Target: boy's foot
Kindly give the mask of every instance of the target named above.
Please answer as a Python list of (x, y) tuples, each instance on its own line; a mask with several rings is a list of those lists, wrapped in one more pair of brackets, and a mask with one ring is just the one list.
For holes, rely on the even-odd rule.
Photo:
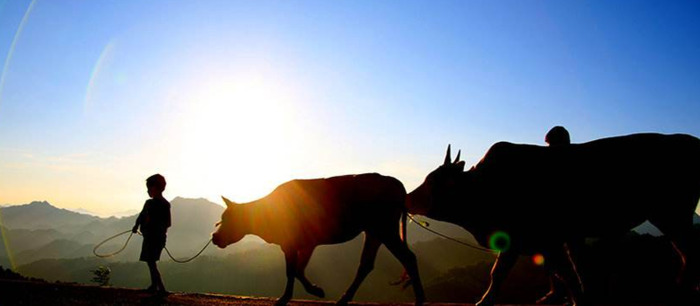
[(164, 289), (160, 289), (156, 291), (155, 294), (159, 296), (166, 296), (170, 294), (170, 292)]

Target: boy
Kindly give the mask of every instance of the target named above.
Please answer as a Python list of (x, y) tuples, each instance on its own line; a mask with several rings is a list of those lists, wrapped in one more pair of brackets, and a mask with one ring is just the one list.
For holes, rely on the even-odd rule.
[(571, 144), (569, 132), (565, 128), (561, 126), (555, 126), (546, 134), (545, 138), (545, 142), (550, 146), (555, 146), (566, 145)]
[(167, 228), (171, 226), (170, 203), (163, 196), (163, 192), (167, 183), (161, 174), (155, 174), (148, 178), (146, 182), (148, 194), (151, 198), (145, 202), (144, 206), (135, 223), (132, 232), (136, 233), (140, 225), (143, 238), (142, 248), (140, 256), (140, 261), (144, 261), (148, 264), (151, 280), (151, 284), (146, 290), (150, 292), (163, 294), (167, 292), (164, 285), (156, 264), (160, 257), (162, 250), (165, 246)]
[[(567, 299), (567, 288), (562, 280), (557, 276), (555, 271), (553, 271), (551, 266), (547, 266), (549, 274), (550, 290), (547, 294), (536, 302), (538, 304), (568, 304)], [(561, 126), (556, 126), (551, 129), (548, 132), (545, 136), (545, 143), (550, 147), (559, 147), (571, 144), (569, 131)], [(567, 243), (567, 247), (569, 251), (570, 256), (573, 256), (571, 250), (577, 251), (580, 249), (578, 243), (584, 244), (582, 240), (581, 242), (572, 241), (572, 243)], [(547, 265), (546, 260), (544, 265)]]

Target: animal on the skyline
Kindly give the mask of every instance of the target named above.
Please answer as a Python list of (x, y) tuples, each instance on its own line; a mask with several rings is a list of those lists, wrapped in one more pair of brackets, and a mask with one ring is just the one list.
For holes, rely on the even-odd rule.
[(223, 197), (227, 207), (222, 216), (218, 230), (213, 235), (213, 243), (221, 248), (241, 240), (246, 234), (254, 234), (268, 242), (280, 245), (285, 256), (287, 281), (284, 293), (277, 302), (278, 306), (286, 304), (292, 297), (295, 278), (299, 279), (307, 292), (318, 297), (325, 297), (324, 291), (306, 278), (304, 271), (315, 248), (320, 245), (341, 243), (351, 240), (364, 231), (365, 237), (360, 263), (355, 279), (337, 303), (346, 304), (352, 300), (361, 283), (373, 268), (378, 248), (383, 244), (401, 262), (411, 279), (417, 305), (422, 304), (424, 300), (423, 288), (420, 280), (415, 256), (409, 249), (405, 240), (406, 218), (405, 198), (406, 192), (401, 182), (392, 177), (372, 173), (366, 174), (340, 176), (323, 179), (293, 180), (282, 184), (267, 196), (249, 203), (238, 204)]
[(700, 195), (700, 139), (687, 135), (635, 134), (596, 140), (586, 143), (547, 147), (499, 142), (492, 146), (480, 162), (465, 173), (465, 161), (451, 160), (449, 145), (443, 164), (429, 174), (423, 183), (407, 196), (407, 206), (410, 213), (458, 224), (474, 235), (481, 244), (502, 250), (491, 271), (491, 283), (478, 305), (493, 305), (502, 282), (520, 254), (541, 253), (567, 285), (570, 297), (576, 305), (586, 304), (583, 288), (575, 268), (566, 251), (565, 243), (589, 237), (596, 237), (620, 235), (648, 220), (670, 238), (677, 253), (681, 256), (682, 270), (678, 279), (683, 293), (696, 294), (700, 270), (699, 237), (694, 233), (692, 221)]

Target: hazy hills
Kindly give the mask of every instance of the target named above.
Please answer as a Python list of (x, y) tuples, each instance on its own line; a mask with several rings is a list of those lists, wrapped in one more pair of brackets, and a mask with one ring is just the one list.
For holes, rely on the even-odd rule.
[[(116, 286), (141, 288), (148, 285), (148, 274), (143, 263), (136, 262), (142, 238), (135, 236), (122, 254), (106, 259), (97, 258), (92, 253), (93, 246), (108, 237), (131, 228), (136, 216), (103, 218), (57, 208), (45, 202), (34, 202), (26, 205), (0, 208), (0, 222), (3, 232), (0, 248), (0, 265), (11, 267), (9, 253), (14, 260), (15, 270), (26, 276), (55, 280), (89, 283), (92, 276), (90, 271), (100, 265), (110, 266), (112, 273), (112, 283)], [(250, 236), (241, 242), (222, 250), (211, 245), (201, 257), (187, 264), (178, 264), (169, 260), (164, 252), (160, 266), (169, 290), (196, 292), (214, 292), (261, 296), (277, 296), (282, 292), (284, 284), (284, 259), (280, 248)], [(486, 287), (493, 255), (470, 249), (440, 238), (411, 223), (408, 233), (409, 240), (418, 259), (428, 298), (433, 301), (475, 302)], [(596, 270), (593, 275), (602, 284), (616, 284), (614, 290), (601, 285), (599, 296), (606, 301), (614, 297), (613, 293), (651, 284), (663, 290), (647, 290), (650, 300), (667, 292), (674, 277), (669, 274), (677, 260), (667, 240), (646, 235), (631, 234), (619, 242), (588, 246), (588, 251), (595, 262), (588, 264)], [(207, 242), (224, 207), (203, 199), (174, 198), (171, 202), (172, 206), (173, 226), (169, 229), (167, 246), (177, 258), (189, 257)], [(361, 236), (345, 244), (318, 247), (307, 269), (307, 276), (325, 289), (330, 300), (339, 297), (353, 278), (360, 258), (362, 240)], [(412, 290), (402, 290), (386, 285), (399, 275), (402, 269), (399, 263), (382, 246), (373, 271), (358, 292), (358, 299), (368, 301), (412, 301)], [(531, 302), (549, 288), (542, 268), (534, 265), (529, 258), (523, 257), (504, 288), (503, 302), (516, 303)], [(459, 227), (418, 217), (429, 222), (432, 229), (465, 240), (470, 240), (472, 236)], [(101, 254), (117, 250), (127, 237), (123, 236), (100, 249)], [(637, 228), (639, 232), (653, 232), (653, 226), (647, 224)], [(311, 298), (298, 285), (296, 298)], [(664, 263), (652, 265), (656, 270), (649, 270), (649, 261)]]
[[(113, 235), (128, 230), (133, 226), (136, 216), (102, 218), (55, 207), (44, 201), (21, 205), (4, 207), (0, 208), (0, 225), (3, 229), (2, 242), (0, 246), (0, 265), (12, 266), (9, 259), (11, 254), (16, 266), (47, 258), (77, 258), (87, 256), (93, 256), (92, 249), (99, 242)], [(207, 242), (214, 227), (224, 209), (222, 206), (204, 199), (191, 199), (176, 197), (171, 202), (173, 225), (169, 230), (167, 246), (175, 256), (182, 258), (190, 256)], [(421, 220), (428, 220), (432, 229), (463, 240), (473, 242), (473, 237), (460, 227), (448, 223), (438, 222), (417, 216)], [(235, 253), (257, 246), (263, 242), (252, 235), (240, 242), (222, 251), (212, 247), (205, 251), (206, 255), (219, 256)], [(420, 228), (415, 224), (409, 223), (408, 239), (411, 244), (429, 241), (436, 238), (433, 234)], [(111, 260), (126, 261), (137, 261), (141, 238), (136, 236), (125, 251)], [(100, 249), (99, 253), (108, 253), (119, 248), (126, 239), (126, 235), (109, 242)], [(659, 231), (648, 222), (635, 229), (640, 233), (646, 233), (656, 236), (660, 235)], [(700, 224), (700, 218), (696, 214), (695, 222)]]
[[(92, 248), (101, 241), (113, 235), (131, 229), (135, 221), (136, 215), (119, 218), (102, 218), (55, 207), (46, 202), (33, 202), (29, 204), (0, 208), (1, 224), (4, 233), (0, 247), (0, 264), (10, 266), (9, 260), (10, 254), (17, 265), (44, 258), (73, 258), (87, 256), (92, 256)], [(169, 231), (168, 248), (176, 254), (192, 253), (205, 244), (221, 214), (223, 207), (202, 199), (192, 199), (176, 198), (171, 201), (173, 222), (174, 226)], [(137, 260), (140, 244), (140, 238), (133, 238), (133, 242), (117, 260)], [(99, 252), (106, 253), (116, 250), (125, 241), (126, 235), (104, 245)]]
[[(113, 217), (103, 218), (59, 208), (44, 201), (21, 205), (0, 208), (0, 224), (4, 232), (0, 246), (0, 265), (11, 266), (9, 259), (11, 254), (15, 264), (20, 265), (47, 258), (77, 258), (85, 256), (93, 256), (92, 249), (96, 244), (113, 235), (131, 229), (137, 214), (120, 218)], [(176, 197), (171, 202), (171, 209), (173, 225), (168, 232), (167, 246), (174, 256), (182, 258), (190, 256), (207, 242), (224, 209), (221, 205), (216, 204), (205, 199), (191, 199)], [(241, 242), (229, 247), (222, 251), (212, 247), (206, 250), (205, 254), (216, 256), (234, 253), (265, 243), (253, 236), (249, 236)], [(430, 221), (431, 227), (454, 237), (470, 240), (472, 236), (456, 225)], [(124, 252), (113, 259), (123, 261), (137, 261), (140, 245), (140, 237), (135, 237)], [(433, 240), (434, 235), (418, 228), (415, 224), (409, 226), (409, 242)], [(109, 242), (99, 249), (99, 253), (109, 253), (119, 248), (126, 239), (126, 235)]]
[[(594, 301), (604, 304), (666, 304), (667, 298), (674, 294), (675, 275), (680, 261), (665, 238), (631, 233), (613, 241), (601, 241), (588, 244), (583, 251), (586, 259), (580, 267)], [(277, 246), (260, 244), (256, 247), (226, 256), (203, 256), (187, 264), (179, 264), (165, 260), (159, 264), (168, 290), (190, 292), (210, 292), (230, 294), (275, 297), (281, 294), (285, 283), (283, 254)], [(419, 267), (429, 301), (475, 303), (486, 288), (493, 256), (460, 246), (443, 238), (427, 242), (416, 243), (412, 248), (417, 255)], [(135, 262), (112, 262), (92, 257), (68, 259), (43, 259), (17, 268), (22, 275), (47, 279), (90, 283), (91, 270), (103, 264), (111, 268), (113, 285), (119, 287), (143, 288), (148, 285), (148, 273), (144, 264)], [(328, 300), (337, 299), (351, 282), (358, 265), (362, 241), (359, 237), (345, 244), (319, 247), (312, 257), (306, 272), (307, 276), (326, 291)], [(363, 283), (357, 295), (358, 301), (401, 302), (412, 301), (412, 290), (389, 286), (389, 282), (395, 280), (402, 268), (383, 246), (379, 252), (374, 270)], [(498, 303), (511, 304), (532, 303), (549, 289), (544, 268), (534, 264), (529, 257), (522, 257), (506, 281)], [(315, 299), (296, 286), (295, 298)]]
[(45, 201), (41, 202), (36, 201), (29, 204), (23, 205), (4, 207), (2, 209), (3, 226), (12, 229), (29, 229), (29, 230), (62, 228), (68, 231), (78, 230), (90, 223), (98, 220), (98, 217), (91, 216), (74, 212), (64, 209), (57, 208)]

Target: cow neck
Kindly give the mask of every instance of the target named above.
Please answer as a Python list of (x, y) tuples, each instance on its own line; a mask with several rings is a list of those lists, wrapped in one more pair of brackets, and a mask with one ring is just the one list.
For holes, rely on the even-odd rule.
[(272, 220), (275, 215), (271, 215), (269, 202), (265, 198), (244, 204), (243, 210), (246, 216), (246, 221), (248, 225), (247, 232), (258, 236), (271, 243), (274, 238), (271, 232), (270, 224), (275, 222)]

